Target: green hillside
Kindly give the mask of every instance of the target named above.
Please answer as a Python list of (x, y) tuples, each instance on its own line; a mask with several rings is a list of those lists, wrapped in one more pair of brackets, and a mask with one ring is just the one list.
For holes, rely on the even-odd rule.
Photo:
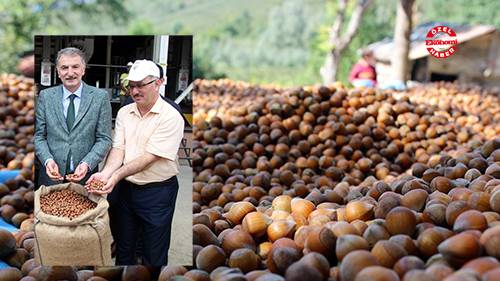
[[(70, 0), (66, 1), (52, 0), (2, 0), (0, 6), (0, 44), (4, 47), (0, 55), (0, 71), (15, 72), (15, 57), (32, 46), (33, 34), (68, 35), (87, 34), (102, 35), (149, 34), (194, 34), (194, 64), (196, 77), (210, 78), (224, 77), (260, 83), (278, 83), (285, 86), (320, 83), (319, 72), (328, 50), (328, 31), (335, 19), (337, 1), (317, 0), (119, 0)], [(489, 24), (498, 26), (500, 22), (497, 12), (500, 7), (500, 1), (474, 0), (457, 0), (455, 5), (449, 7), (438, 0), (419, 0), (414, 7), (414, 26), (429, 21), (447, 21), (459, 24)], [(364, 15), (358, 33), (343, 54), (338, 71), (338, 80), (346, 82), (348, 71), (358, 58), (356, 50), (369, 44), (393, 35), (397, 0), (374, 0)], [(349, 1), (346, 20), (352, 12), (355, 1)]]
[[(188, 31), (194, 34), (201, 34), (221, 28), (228, 22), (233, 20), (244, 11), (247, 11), (255, 22), (266, 23), (269, 10), (273, 7), (279, 4), (283, 0), (256, 0), (252, 1), (244, 0), (235, 0), (231, 1), (223, 0), (203, 0), (201, 1), (157, 1), (159, 8), (152, 7), (146, 12), (141, 14), (145, 16), (152, 15), (149, 19), (154, 25), (156, 31), (163, 32), (161, 31), (171, 32), (176, 25), (181, 25)], [(143, 1), (139, 0), (131, 0), (136, 7), (132, 10), (139, 11)], [(162, 10), (162, 6), (166, 8), (167, 4), (170, 7), (179, 7), (176, 9), (168, 9), (172, 12), (164, 13)], [(180, 4), (176, 4), (176, 2), (184, 2)]]
[(127, 0), (123, 3), (132, 14), (124, 23), (116, 23), (110, 17), (84, 17), (78, 14), (72, 15), (82, 24), (64, 28), (63, 33), (94, 34), (194, 34), (194, 42), (195, 74), (199, 77), (212, 78), (225, 77), (241, 80), (267, 83), (274, 82), (284, 85), (319, 82), (317, 66), (311, 67), (310, 63), (313, 58), (311, 47), (313, 41), (318, 37), (320, 28), (325, 16), (326, 0), (234, 0), (230, 1), (216, 0), (185, 1), (179, 0), (172, 1), (152, 0), (144, 6), (144, 0)]
[[(246, 11), (250, 16), (253, 23), (262, 26), (267, 22), (269, 10), (283, 2), (283, 0), (254, 0), (250, 1), (246, 0), (200, 0), (196, 1), (192, 0), (173, 0), (169, 1), (159, 0), (149, 0), (145, 6), (145, 0), (126, 0), (122, 2), (131, 13), (131, 16), (126, 23), (120, 24), (114, 23), (112, 18), (101, 15), (94, 18), (89, 18), (88, 15), (83, 16), (76, 13), (70, 16), (77, 19), (78, 25), (62, 27), (65, 32), (84, 34), (126, 34), (130, 33), (130, 28), (138, 23), (145, 23), (151, 27), (151, 33), (160, 34), (170, 34), (180, 26), (182, 30), (185, 34), (190, 33), (197, 35), (204, 35), (224, 27), (229, 22), (235, 19), (242, 13)], [(310, 3), (319, 3), (324, 1), (315, 0)]]

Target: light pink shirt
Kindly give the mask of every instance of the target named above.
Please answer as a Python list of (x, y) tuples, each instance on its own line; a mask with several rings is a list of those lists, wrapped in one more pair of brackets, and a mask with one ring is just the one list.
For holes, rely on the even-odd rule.
[(130, 104), (125, 106), (120, 109), (117, 115), (115, 125), (115, 132), (113, 140), (113, 148), (125, 150), (124, 165), (143, 155), (147, 152), (162, 158), (152, 164), (142, 171), (133, 175), (126, 177), (128, 181), (139, 185), (166, 180), (179, 173), (179, 167), (177, 154), (183, 136), (184, 128), (184, 121), (179, 112), (160, 97), (159, 97), (150, 111), (142, 117), (135, 103)]

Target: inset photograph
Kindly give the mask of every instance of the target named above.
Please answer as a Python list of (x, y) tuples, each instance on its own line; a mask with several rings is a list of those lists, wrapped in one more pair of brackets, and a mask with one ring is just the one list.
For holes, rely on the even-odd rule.
[(61, 265), (102, 266), (142, 264), (151, 266), (192, 264), (192, 235), (191, 231), (192, 203), (191, 193), (192, 183), (191, 143), (192, 103), (192, 36), (155, 35), (151, 36), (35, 36), (34, 54), (35, 58), (35, 131), (34, 135), (35, 155), (35, 258), (38, 263), (52, 266)]

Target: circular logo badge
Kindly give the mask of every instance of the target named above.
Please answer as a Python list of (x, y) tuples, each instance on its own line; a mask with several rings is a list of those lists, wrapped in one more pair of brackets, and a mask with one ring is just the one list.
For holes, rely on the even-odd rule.
[(448, 58), (456, 52), (458, 43), (456, 34), (454, 30), (446, 26), (436, 26), (430, 30), (427, 34), (426, 39), (426, 44), (428, 52), (433, 56), (437, 58)]

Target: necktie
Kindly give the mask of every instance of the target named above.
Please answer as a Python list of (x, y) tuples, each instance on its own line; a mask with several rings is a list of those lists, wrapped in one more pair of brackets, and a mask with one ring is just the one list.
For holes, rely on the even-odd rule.
[(77, 96), (74, 94), (72, 94), (68, 97), (70, 98), (70, 102), (68, 107), (66, 119), (67, 126), (69, 131), (71, 131), (71, 129), (74, 123), (75, 119), (75, 113), (74, 98)]
[[(74, 98), (77, 96), (74, 94), (69, 95), (70, 101), (68, 108), (66, 118), (66, 120), (68, 131), (71, 131), (72, 128), (75, 120), (75, 113)], [(66, 174), (70, 173), (71, 165), (71, 147), (68, 153), (66, 167)]]

